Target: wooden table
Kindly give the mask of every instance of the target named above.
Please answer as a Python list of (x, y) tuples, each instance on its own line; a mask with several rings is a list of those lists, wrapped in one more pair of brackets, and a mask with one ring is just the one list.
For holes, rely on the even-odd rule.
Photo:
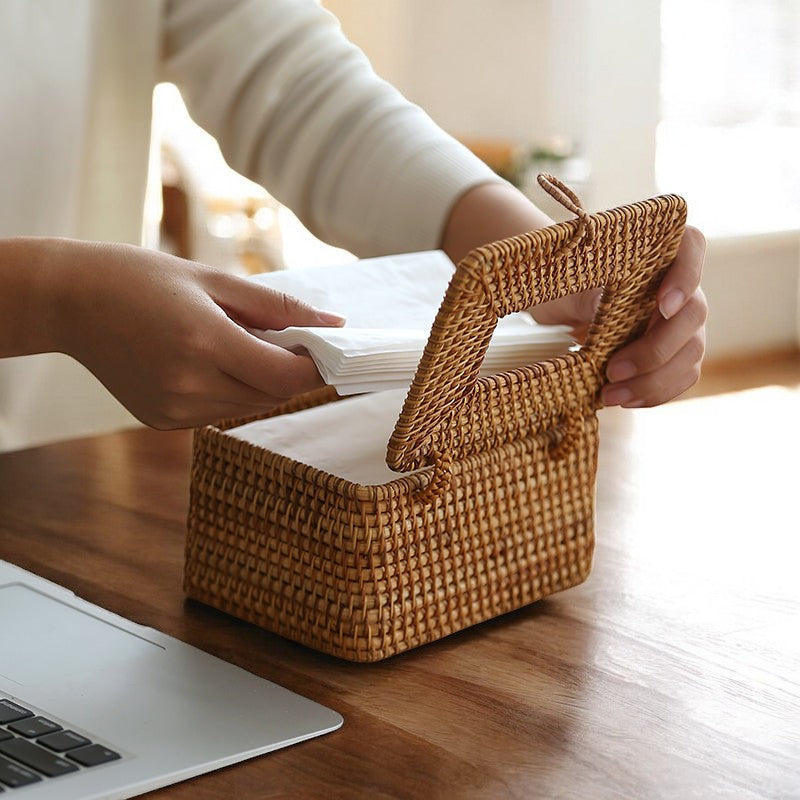
[(598, 485), (598, 544), (592, 577), (582, 586), (440, 642), (375, 665), (354, 665), (323, 656), (183, 598), (181, 591), (182, 551), (187, 500), (190, 433), (139, 431), (74, 441), (0, 456), (0, 557), (65, 585), (87, 599), (177, 637), (341, 711), (346, 721), (341, 731), (154, 793), (171, 798), (562, 798), (800, 798), (800, 479), (800, 390), (766, 389), (680, 402), (652, 410), (602, 412), (602, 449)]

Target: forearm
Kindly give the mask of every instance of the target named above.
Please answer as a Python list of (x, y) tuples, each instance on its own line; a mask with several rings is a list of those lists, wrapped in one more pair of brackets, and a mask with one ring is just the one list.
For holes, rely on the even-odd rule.
[(80, 243), (59, 239), (32, 237), (0, 239), (0, 357), (7, 357), (63, 350), (64, 344), (60, 340), (59, 315), (63, 307), (59, 294), (63, 276), (59, 275), (60, 267), (77, 254), (70, 254)]
[(516, 235), (550, 225), (553, 221), (520, 192), (509, 184), (487, 183), (475, 187), (465, 193), (457, 200), (450, 213), (443, 232), (441, 247), (455, 264), (474, 248), (490, 242)]

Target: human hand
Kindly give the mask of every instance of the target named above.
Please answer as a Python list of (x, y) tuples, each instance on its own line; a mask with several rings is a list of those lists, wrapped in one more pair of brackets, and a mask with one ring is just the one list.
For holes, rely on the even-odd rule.
[[(699, 284), (705, 250), (705, 240), (701, 232), (687, 226), (674, 261), (657, 291), (658, 306), (643, 335), (614, 354), (607, 367), (608, 384), (603, 388), (601, 397), (604, 405), (618, 405), (629, 408), (654, 406), (673, 399), (695, 384), (699, 377), (705, 346), (705, 323), (708, 309), (705, 297)], [(599, 290), (563, 298), (531, 309), (533, 317), (542, 324), (570, 324), (579, 340), (586, 333), (599, 301)]]
[(245, 328), (280, 329), (291, 325), (336, 326), (345, 323), (338, 315), (322, 312), (288, 296), (206, 266), (161, 253), (126, 245), (93, 244), (60, 241), (69, 252), (60, 254), (50, 279), (54, 287), (52, 320), (59, 348), (84, 364), (140, 421), (160, 429), (196, 426), (226, 418), (260, 413), (296, 394), (324, 385), (310, 357), (289, 352), (254, 337)]

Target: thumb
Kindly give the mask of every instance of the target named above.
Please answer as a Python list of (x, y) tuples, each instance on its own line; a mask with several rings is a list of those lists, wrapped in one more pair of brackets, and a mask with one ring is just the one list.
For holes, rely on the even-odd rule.
[(340, 327), (345, 324), (346, 318), (337, 313), (318, 309), (292, 296), (235, 276), (223, 275), (215, 276), (211, 294), (214, 300), (239, 322), (253, 328), (277, 330), (292, 326), (305, 327)]

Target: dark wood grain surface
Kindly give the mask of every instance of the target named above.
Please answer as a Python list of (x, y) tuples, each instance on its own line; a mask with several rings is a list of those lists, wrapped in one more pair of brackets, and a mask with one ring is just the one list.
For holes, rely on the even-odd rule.
[(0, 557), (64, 585), (94, 603), (168, 633), (340, 711), (346, 719), (341, 731), (153, 793), (152, 797), (215, 798), (800, 798), (800, 391), (775, 387), (675, 403), (658, 409), (602, 412), (602, 446), (598, 485), (598, 543), (593, 572), (586, 584), (517, 612), (376, 665), (354, 665), (323, 656), (183, 598), (181, 580), (191, 434), (137, 431), (75, 441), (0, 456)]

